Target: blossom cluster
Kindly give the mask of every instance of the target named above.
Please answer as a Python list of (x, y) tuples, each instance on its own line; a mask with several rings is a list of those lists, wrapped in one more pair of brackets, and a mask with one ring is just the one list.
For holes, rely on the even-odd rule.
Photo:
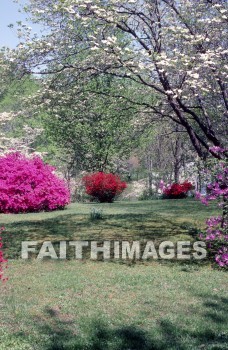
[(189, 192), (192, 188), (192, 183), (188, 181), (184, 181), (183, 183), (174, 183), (169, 185), (165, 185), (161, 180), (160, 187), (163, 192), (163, 197), (169, 199), (177, 199), (184, 198), (187, 196), (188, 190)]
[(4, 257), (4, 253), (2, 249), (3, 246), (1, 234), (4, 231), (4, 227), (1, 227), (0, 230), (0, 280), (4, 282), (5, 282), (9, 279), (6, 277), (4, 277), (4, 268), (7, 268), (7, 261)]
[(117, 195), (121, 194), (123, 191), (127, 186), (126, 182), (122, 182), (118, 176), (111, 173), (97, 172), (83, 177), (83, 181), (85, 185), (86, 189), (86, 193), (96, 199), (100, 202), (113, 202), (113, 201)]
[(216, 262), (220, 267), (224, 267), (228, 266), (228, 252), (227, 245), (228, 241), (227, 226), (228, 226), (226, 220), (225, 222), (222, 216), (217, 216), (219, 217), (212, 217), (207, 220), (206, 221), (207, 227), (205, 233), (201, 233), (199, 237), (201, 240), (205, 240), (209, 254)]
[(63, 207), (70, 202), (70, 193), (64, 181), (55, 175), (53, 167), (43, 162), (39, 157), (27, 158), (19, 152), (13, 152), (15, 153), (10, 153), (0, 158), (0, 213), (20, 213), (46, 211), (65, 208)]
[(217, 264), (221, 267), (227, 267), (228, 265), (228, 248), (224, 246), (220, 249), (219, 249), (215, 257), (215, 260)]

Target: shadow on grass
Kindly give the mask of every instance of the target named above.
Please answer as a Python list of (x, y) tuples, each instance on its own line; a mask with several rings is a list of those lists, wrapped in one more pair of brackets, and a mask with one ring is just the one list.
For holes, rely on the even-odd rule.
[[(186, 350), (195, 349), (216, 350), (227, 349), (228, 339), (228, 334), (216, 332), (213, 328), (213, 324), (211, 320), (225, 324), (227, 322), (224, 311), (228, 301), (227, 299), (213, 296), (202, 296), (206, 312), (202, 316), (202, 325), (196, 330), (191, 330), (186, 326), (179, 327), (166, 319), (159, 320), (156, 328), (150, 331), (146, 331), (135, 325), (128, 325), (114, 328), (100, 320), (100, 315), (98, 320), (89, 320), (88, 323), (81, 328), (76, 326), (74, 321), (67, 315), (61, 314), (61, 311), (50, 308), (46, 308), (44, 312), (44, 318), (40, 318), (36, 320), (36, 324), (40, 333), (48, 339), (40, 349), (47, 350), (168, 350)], [(223, 313), (224, 317), (218, 318), (218, 310)], [(207, 323), (210, 323), (210, 327), (206, 327)]]
[[(204, 317), (209, 319), (216, 324), (221, 323), (227, 324), (227, 330), (228, 328), (228, 317), (227, 319), (228, 311), (228, 298), (221, 297), (213, 295), (213, 297), (207, 294), (205, 295), (198, 295), (202, 298), (205, 309)], [(228, 338), (227, 340), (227, 349), (228, 347)]]
[(173, 241), (196, 237), (197, 233), (197, 229), (184, 222), (178, 223), (170, 219), (165, 219), (156, 214), (151, 213), (149, 214), (127, 214), (121, 215), (119, 214), (106, 216), (103, 220), (95, 221), (91, 221), (89, 215), (73, 215), (61, 216), (54, 218), (41, 221), (21, 222), (13, 223), (7, 225), (7, 232), (3, 236), (3, 241), (8, 258), (16, 258), (20, 257), (21, 247), (21, 242), (28, 240), (38, 241), (40, 243), (39, 248), (44, 240), (48, 240), (57, 243), (62, 240), (96, 240), (100, 241), (107, 240), (125, 240), (129, 241), (138, 240), (153, 240), (157, 244), (163, 240), (169, 240)]

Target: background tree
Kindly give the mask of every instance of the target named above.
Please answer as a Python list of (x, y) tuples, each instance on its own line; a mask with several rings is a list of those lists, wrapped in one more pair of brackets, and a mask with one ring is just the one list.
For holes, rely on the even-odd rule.
[(138, 154), (142, 168), (146, 169), (146, 175), (148, 179), (148, 191), (150, 195), (158, 191), (161, 178), (167, 183), (175, 182), (177, 183), (182, 179), (187, 178), (191, 175), (186, 165), (195, 161), (195, 154), (194, 149), (189, 140), (186, 130), (178, 125), (170, 123), (169, 121), (163, 122), (161, 123), (156, 123), (151, 129), (147, 129), (141, 136), (139, 146), (136, 152)]
[[(50, 90), (44, 98), (48, 101), (41, 105), (44, 115), (44, 126), (47, 134), (54, 143), (64, 149), (71, 159), (70, 165), (72, 173), (77, 173), (82, 170), (91, 171), (101, 171), (114, 170), (113, 161), (114, 157), (121, 157), (123, 154), (130, 155), (130, 151), (134, 142), (133, 136), (134, 130), (133, 122), (138, 109), (122, 100), (117, 100), (109, 95), (110, 91), (118, 90), (118, 83), (114, 78), (100, 77), (85, 85), (83, 89), (79, 93), (77, 83), (72, 83), (63, 96), (62, 88), (58, 89), (58, 85), (52, 86), (55, 91), (55, 98), (49, 98)], [(94, 94), (90, 91), (96, 90)], [(74, 94), (71, 93), (73, 88)]]

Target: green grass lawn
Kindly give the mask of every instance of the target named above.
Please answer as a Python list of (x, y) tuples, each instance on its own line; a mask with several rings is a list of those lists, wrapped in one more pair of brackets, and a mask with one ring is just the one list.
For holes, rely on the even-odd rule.
[[(228, 284), (226, 272), (213, 270), (209, 264), (202, 265), (179, 263), (168, 264), (156, 261), (134, 264), (127, 264), (86, 260), (44, 261), (31, 260), (25, 261), (15, 259), (10, 261), (7, 273), (10, 281), (1, 285), (0, 320), (0, 350), (64, 350), (167, 350), (210, 349), (216, 350), (228, 348), (227, 318)], [(198, 229), (203, 228), (205, 219), (209, 216), (218, 213), (216, 205), (202, 206), (198, 201), (188, 200), (129, 202), (118, 202), (109, 205), (81, 204), (72, 204), (66, 210), (57, 212), (19, 215), (0, 215), (0, 224), (6, 226), (8, 247), (7, 252), (10, 259), (20, 256), (20, 242), (25, 239), (43, 241), (47, 239), (53, 241), (83, 239), (123, 239), (134, 240), (138, 239), (163, 240), (169, 239), (174, 241), (183, 237), (193, 239)], [(92, 207), (103, 207), (104, 219), (99, 221), (90, 221), (90, 212)]]
[[(46, 213), (38, 213), (11, 215), (0, 214), (0, 225), (5, 225), (7, 232), (2, 239), (4, 239), (6, 252), (8, 258), (15, 258), (20, 257), (21, 251), (21, 241), (30, 240), (38, 241), (41, 245), (43, 241), (49, 241), (56, 242), (56, 246), (60, 240), (117, 240), (153, 240), (157, 245), (161, 241), (170, 240), (174, 242), (181, 240), (193, 240), (198, 233), (198, 230), (204, 228), (206, 218), (213, 214), (219, 213), (215, 203), (207, 207), (192, 199), (184, 200), (162, 200), (130, 202), (116, 202), (112, 204), (72, 204), (65, 210)], [(92, 208), (102, 208), (104, 219), (95, 222), (90, 220), (90, 213)], [(74, 253), (73, 247), (69, 252), (70, 258)]]

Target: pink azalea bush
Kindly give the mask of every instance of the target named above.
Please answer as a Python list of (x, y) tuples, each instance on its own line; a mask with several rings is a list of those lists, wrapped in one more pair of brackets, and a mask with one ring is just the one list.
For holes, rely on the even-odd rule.
[(7, 268), (7, 261), (4, 257), (4, 253), (2, 249), (3, 247), (2, 239), (1, 235), (4, 230), (4, 227), (1, 227), (0, 230), (0, 279), (2, 282), (6, 282), (8, 279), (8, 278), (4, 276), (4, 269)]
[(64, 181), (56, 176), (54, 172), (54, 167), (44, 163), (39, 157), (27, 158), (23, 155), (17, 152), (0, 157), (0, 213), (23, 213), (30, 212), (49, 211), (57, 209), (63, 209), (70, 200), (70, 193)]
[(227, 232), (228, 224), (228, 170), (226, 156), (226, 150), (218, 147), (214, 147), (211, 149), (221, 155), (221, 160), (216, 162), (216, 164), (210, 164), (210, 170), (206, 170), (207, 175), (210, 174), (211, 178), (211, 183), (207, 187), (207, 192), (206, 196), (202, 196), (200, 193), (196, 193), (196, 198), (201, 200), (201, 202), (207, 206), (209, 201), (214, 200), (218, 201), (218, 204), (222, 211), (222, 215), (217, 217), (213, 217), (209, 218), (206, 222), (207, 227), (205, 232), (200, 234), (200, 239), (206, 242), (209, 254), (220, 267), (224, 268), (228, 268), (228, 230)]

